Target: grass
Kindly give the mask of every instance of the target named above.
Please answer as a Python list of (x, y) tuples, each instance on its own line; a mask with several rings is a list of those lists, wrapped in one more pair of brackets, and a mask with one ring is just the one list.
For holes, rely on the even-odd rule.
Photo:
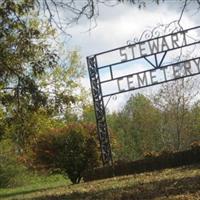
[(150, 172), (143, 173), (134, 175), (117, 177), (103, 180), (88, 182), (75, 185), (66, 182), (59, 178), (57, 180), (52, 177), (48, 181), (48, 177), (45, 182), (41, 181), (34, 184), (21, 188), (0, 190), (0, 199), (39, 200), (109, 200), (143, 200), (147, 199), (164, 200), (162, 199), (171, 200), (200, 200), (200, 165), (195, 165), (191, 166), (183, 167), (172, 169), (168, 169), (160, 171)]
[(59, 187), (65, 186), (70, 184), (70, 181), (62, 176), (63, 175), (52, 175), (48, 176), (35, 174), (30, 174), (29, 172), (28, 176), (26, 175), (22, 175), (21, 179), (26, 179), (21, 181), (28, 183), (27, 184), (23, 184), (23, 186), (21, 186), (13, 188), (0, 189), (0, 199), (16, 199), (16, 196), (21, 196), (27, 194), (31, 194), (35, 192), (49, 190), (54, 188)]

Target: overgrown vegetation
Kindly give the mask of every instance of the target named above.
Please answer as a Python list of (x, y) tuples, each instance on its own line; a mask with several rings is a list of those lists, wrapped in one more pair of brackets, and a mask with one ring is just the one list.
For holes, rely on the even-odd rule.
[(43, 173), (30, 170), (12, 156), (9, 157), (11, 158), (1, 156), (0, 159), (0, 189), (1, 187), (3, 192), (4, 188), (18, 188), (22, 187), (25, 190), (30, 190), (38, 188), (47, 188), (51, 186), (61, 185), (65, 185), (65, 184), (70, 182), (70, 181), (61, 175), (57, 173), (51, 173), (53, 174), (47, 173)]
[(50, 130), (46, 133), (40, 135), (35, 142), (31, 145), (29, 153), (25, 155), (27, 159), (26, 164), (32, 162), (31, 166), (36, 169), (42, 170), (53, 171), (57, 171), (69, 177), (72, 183), (79, 183), (82, 176), (82, 172), (87, 169), (90, 169), (98, 166), (99, 162), (99, 150), (97, 146), (97, 140), (96, 135), (95, 126), (88, 124), (83, 124), (73, 123), (63, 128)]

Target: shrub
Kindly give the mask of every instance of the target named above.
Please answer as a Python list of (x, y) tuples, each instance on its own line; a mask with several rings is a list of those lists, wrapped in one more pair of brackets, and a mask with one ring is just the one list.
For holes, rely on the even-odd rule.
[(98, 166), (98, 162), (99, 158), (96, 137), (96, 130), (94, 125), (86, 124), (81, 124), (73, 123), (61, 129), (53, 129), (44, 134), (40, 135), (37, 139), (36, 143), (32, 145), (32, 150), (31, 154), (30, 154), (34, 161), (33, 164), (36, 168), (41, 169), (51, 170), (52, 171), (59, 170), (68, 176), (73, 183), (79, 183), (82, 176), (84, 170), (93, 168)]
[(150, 158), (153, 158), (158, 157), (158, 153), (153, 151), (148, 151), (150, 152), (144, 152), (144, 158), (148, 158), (146, 159)]
[(93, 170), (91, 170), (85, 171), (83, 179), (85, 180), (83, 181), (89, 181), (101, 179), (108, 178), (115, 176), (118, 176), (132, 174), (141, 173), (149, 171), (159, 170), (169, 168), (177, 167), (185, 165), (197, 164), (200, 163), (200, 149), (199, 147), (195, 147), (195, 149), (193, 149), (182, 151), (176, 152), (164, 151), (159, 154), (151, 154), (153, 153), (148, 154), (147, 158), (141, 159), (142, 160), (128, 161), (119, 161), (115, 162), (114, 166), (106, 166), (97, 168)]
[(191, 149), (195, 150), (199, 150), (200, 148), (200, 141), (195, 141), (193, 142), (192, 142), (190, 146), (191, 146)]
[(5, 158), (1, 156), (0, 159), (0, 188), (7, 187), (8, 187), (10, 180), (14, 175), (10, 169), (8, 169), (7, 163), (5, 163), (6, 158), (5, 160)]
[(0, 155), (0, 188), (14, 187), (17, 186), (21, 185), (23, 182), (23, 181), (20, 177), (19, 179), (19, 174), (22, 174), (25, 170), (25, 168), (21, 165), (14, 159), (11, 159), (6, 156), (4, 156)]

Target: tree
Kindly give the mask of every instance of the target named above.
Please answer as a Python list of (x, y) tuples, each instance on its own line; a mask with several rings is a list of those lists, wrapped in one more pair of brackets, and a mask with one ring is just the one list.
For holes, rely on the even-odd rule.
[(49, 109), (51, 109), (54, 115), (65, 114), (65, 115), (72, 114), (74, 113), (70, 113), (71, 105), (71, 104), (75, 105), (79, 104), (82, 100), (81, 96), (82, 96), (85, 91), (81, 84), (81, 78), (83, 78), (85, 74), (85, 69), (83, 64), (82, 64), (80, 55), (78, 51), (74, 50), (75, 51), (68, 52), (68, 53), (64, 51), (63, 54), (68, 56), (63, 56), (60, 63), (47, 73), (43, 74), (40, 81), (40, 86), (41, 90), (48, 94), (48, 97), (47, 102), (49, 102)]
[(111, 127), (116, 134), (118, 135), (124, 149), (124, 155), (120, 155), (123, 157), (121, 158), (126, 157), (130, 159), (137, 159), (143, 156), (144, 152), (153, 151), (159, 150), (160, 146), (159, 135), (159, 121), (160, 113), (158, 109), (153, 106), (152, 102), (148, 98), (140, 94), (135, 95), (137, 96), (131, 96), (124, 107), (121, 112), (115, 113), (109, 117), (109, 122), (111, 122)]
[[(5, 112), (3, 126), (9, 126), (8, 131), (11, 137), (18, 146), (18, 151), (21, 151), (29, 140), (31, 140), (37, 129), (36, 124), (33, 120), (35, 118), (35, 114), (40, 113), (41, 109), (45, 109), (49, 116), (53, 117), (55, 110), (59, 110), (64, 106), (73, 104), (76, 100), (75, 96), (72, 92), (73, 89), (78, 87), (77, 81), (82, 75), (83, 68), (78, 55), (77, 51), (72, 52), (67, 59), (68, 63), (64, 62), (58, 55), (58, 48), (51, 45), (55, 31), (47, 21), (38, 19), (37, 7), (34, 0), (27, 1), (27, 0), (18, 1), (10, 0), (4, 0), (0, 2), (0, 48), (1, 52), (0, 59), (0, 107)], [(48, 86), (53, 86), (57, 90), (54, 93), (52, 99), (52, 93), (48, 91)], [(48, 85), (51, 80), (55, 81), (50, 85)]]
[(0, 100), (1, 108), (6, 111), (6, 120), (7, 124), (12, 124), (14, 122), (21, 120), (24, 113), (24, 108), (32, 111), (45, 104), (46, 96), (38, 89), (38, 76), (50, 68), (55, 66), (57, 62), (56, 59), (57, 55), (53, 52), (51, 52), (44, 40), (46, 40), (47, 36), (52, 33), (52, 29), (46, 23), (41, 29), (41, 25), (35, 16), (34, 11), (34, 5), (32, 1), (22, 1), (18, 2), (10, 0), (6, 1), (0, 1), (0, 49), (1, 53), (0, 58)]
[(99, 157), (98, 148), (96, 138), (96, 129), (94, 125), (90, 124), (71, 123), (66, 126), (62, 128), (48, 130), (48, 133), (44, 133), (39, 136), (36, 141), (32, 143), (31, 151), (29, 157), (30, 162), (37, 168), (49, 170), (59, 170), (63, 173), (68, 176), (73, 183), (79, 183), (84, 171), (84, 170), (93, 168), (98, 166), (99, 162), (98, 163)]
[(5, 111), (4, 113), (3, 109), (0, 108), (0, 142), (6, 130), (5, 131), (6, 128), (6, 126), (5, 123), (6, 125), (5, 120)]
[(44, 92), (40, 91), (38, 81), (41, 75), (57, 65), (58, 56), (50, 47), (46, 41), (49, 36), (55, 32), (48, 24), (41, 24), (36, 16), (34, 2), (32, 1), (22, 1), (18, 2), (10, 0), (1, 1), (0, 6), (0, 29), (1, 34), (0, 47), (1, 52), (0, 59), (0, 102), (1, 104), (10, 116), (18, 116), (24, 107), (31, 111), (37, 110), (41, 106), (46, 106), (46, 96)]
[(84, 122), (96, 123), (94, 108), (95, 107), (91, 104), (87, 104), (83, 106), (83, 112), (82, 117)]
[(4, 106), (8, 102), (17, 102), (19, 107), (19, 101), (22, 96), (28, 100), (30, 106), (38, 106), (45, 103), (45, 99), (39, 90), (37, 82), (38, 76), (53, 67), (57, 64), (57, 55), (52, 51), (50, 49), (48, 45), (45, 41), (49, 35), (53, 33), (53, 30), (45, 23), (42, 28), (39, 20), (35, 17), (33, 1), (22, 1), (19, 3), (10, 0), (6, 1), (1, 1), (0, 16), (1, 20), (0, 29), (1, 35), (0, 48), (1, 52), (0, 59), (0, 74), (1, 102)]
[(172, 83), (164, 84), (154, 98), (154, 102), (158, 108), (162, 111), (162, 118), (161, 136), (163, 140), (163, 144), (167, 145), (170, 149), (179, 150), (184, 148), (184, 137), (191, 133), (190, 121), (190, 109), (195, 99), (198, 94), (198, 88), (196, 91), (196, 86), (197, 81), (193, 81), (190, 79), (182, 79)]
[(193, 103), (190, 109), (189, 118), (188, 116), (189, 120), (187, 121), (188, 125), (188, 131), (184, 138), (184, 146), (186, 147), (190, 147), (193, 142), (195, 142), (200, 141), (200, 103), (198, 99), (197, 101)]

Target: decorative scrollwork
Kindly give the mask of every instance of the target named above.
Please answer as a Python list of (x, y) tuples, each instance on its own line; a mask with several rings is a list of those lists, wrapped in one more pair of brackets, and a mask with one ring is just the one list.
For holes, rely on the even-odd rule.
[(140, 37), (138, 42), (144, 40), (142, 39), (148, 40), (146, 39), (151, 39), (153, 35), (152, 31), (148, 30), (145, 31), (145, 33), (144, 31)]
[(137, 37), (133, 37), (133, 39), (127, 41), (127, 44), (130, 45), (147, 40), (162, 36), (173, 33), (183, 30), (182, 26), (180, 25), (178, 21), (172, 21), (171, 23), (167, 24), (160, 24), (152, 29), (148, 29), (143, 32), (139, 38)]

